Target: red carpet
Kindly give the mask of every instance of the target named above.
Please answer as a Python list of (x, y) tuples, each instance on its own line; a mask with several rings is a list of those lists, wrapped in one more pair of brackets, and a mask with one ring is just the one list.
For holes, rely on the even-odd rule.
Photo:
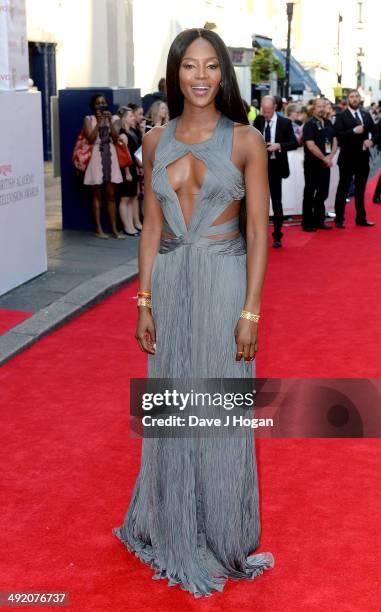
[[(304, 611), (364, 611), (380, 609), (380, 579), (381, 448), (378, 440), (258, 440), (262, 523), (261, 550), (271, 550), (277, 560), (275, 568), (253, 581), (228, 581), (223, 592), (198, 600), (176, 587), (169, 589), (166, 581), (151, 581), (153, 571), (128, 552), (111, 533), (112, 527), (121, 524), (139, 467), (141, 442), (128, 437), (128, 377), (145, 375), (146, 365), (133, 336), (136, 312), (135, 282), (36, 344), (4, 366), (0, 373), (2, 416), (1, 464), (4, 505), (0, 517), (2, 542), (0, 590), (70, 591), (72, 612), (95, 612), (203, 610), (287, 612)], [(381, 208), (369, 204), (369, 217), (377, 222), (376, 228), (353, 228), (353, 213), (347, 215), (348, 230), (303, 234), (298, 227), (287, 229), (283, 250), (271, 250), (269, 271), (263, 303), (258, 376), (325, 377), (380, 376), (381, 358), (380, 327), (377, 320), (380, 300)]]
[(381, 341), (380, 308), (381, 266), (380, 262), (381, 246), (381, 206), (370, 203), (378, 177), (374, 177), (368, 184), (366, 195), (368, 219), (375, 221), (376, 227), (359, 227), (354, 224), (354, 202), (347, 204), (345, 223), (347, 229), (306, 233), (295, 227), (286, 229), (283, 249), (270, 249), (269, 267), (265, 287), (261, 324), (261, 356), (257, 363), (264, 375), (291, 377), (297, 376), (342, 377), (381, 377)]
[(12, 310), (8, 309), (0, 309), (0, 335), (4, 333), (20, 323), (26, 319), (34, 313), (29, 312), (25, 312)]

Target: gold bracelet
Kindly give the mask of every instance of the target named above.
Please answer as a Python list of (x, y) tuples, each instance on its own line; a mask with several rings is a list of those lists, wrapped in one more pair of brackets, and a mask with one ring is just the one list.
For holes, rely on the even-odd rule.
[(258, 322), (260, 318), (260, 314), (256, 314), (245, 310), (242, 310), (240, 316), (240, 318), (243, 318), (251, 321)]
[(137, 293), (137, 297), (142, 297), (151, 298), (152, 293), (150, 292), (138, 291)]
[(152, 309), (152, 304), (151, 299), (140, 297), (139, 297), (137, 301), (137, 306), (146, 306)]

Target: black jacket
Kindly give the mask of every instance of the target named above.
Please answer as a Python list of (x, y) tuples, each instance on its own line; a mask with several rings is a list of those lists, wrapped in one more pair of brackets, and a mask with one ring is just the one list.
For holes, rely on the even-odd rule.
[(374, 141), (378, 148), (381, 153), (381, 120), (376, 124), (377, 134), (376, 138)]
[[(282, 178), (286, 178), (290, 175), (287, 153), (287, 151), (298, 149), (298, 143), (295, 137), (291, 121), (288, 119), (278, 114), (277, 119), (275, 135), (275, 141), (281, 145), (281, 151), (275, 153), (276, 158), (279, 163), (280, 174)], [(265, 125), (265, 120), (263, 115), (258, 115), (255, 120), (253, 125), (263, 134)]]
[(335, 121), (335, 128), (336, 134), (340, 148), (340, 152), (338, 160), (338, 164), (349, 163), (353, 164), (353, 160), (357, 159), (363, 155), (369, 156), (369, 150), (363, 151), (363, 141), (369, 138), (369, 133), (375, 145), (378, 141), (379, 137), (377, 126), (369, 113), (359, 109), (362, 119), (364, 127), (364, 132), (360, 134), (353, 133), (353, 129), (358, 124), (351, 113), (347, 108), (346, 110), (338, 114)]

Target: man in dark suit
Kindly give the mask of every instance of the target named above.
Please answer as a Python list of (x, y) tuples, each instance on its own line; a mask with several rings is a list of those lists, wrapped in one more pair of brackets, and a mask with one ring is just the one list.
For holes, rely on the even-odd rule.
[(278, 248), (282, 246), (281, 239), (283, 235), (281, 230), (283, 223), (282, 192), (282, 179), (288, 177), (290, 172), (288, 162), (287, 151), (297, 149), (298, 145), (290, 120), (276, 113), (275, 106), (275, 99), (271, 96), (264, 96), (261, 103), (261, 115), (257, 116), (253, 124), (263, 135), (266, 143), (268, 154), (268, 173), (270, 192), (274, 216), (273, 247)]
[(353, 176), (355, 184), (356, 225), (363, 226), (373, 226), (374, 222), (367, 221), (364, 203), (364, 194), (369, 172), (369, 160), (370, 156), (369, 149), (374, 145), (377, 138), (377, 128), (370, 114), (360, 108), (361, 99), (357, 90), (351, 90), (348, 95), (347, 100), (348, 105), (347, 109), (336, 116), (335, 128), (340, 150), (338, 161), (340, 172), (340, 178), (337, 190), (335, 204), (335, 211), (336, 215), (335, 222), (337, 228), (344, 229), (344, 214), (347, 195)]

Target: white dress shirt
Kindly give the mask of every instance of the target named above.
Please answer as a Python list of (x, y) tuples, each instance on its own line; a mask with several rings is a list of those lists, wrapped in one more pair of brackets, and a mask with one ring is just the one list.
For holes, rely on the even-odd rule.
[[(274, 113), (270, 120), (271, 142), (272, 144), (275, 143), (276, 124), (277, 122), (277, 114), (275, 111)], [(263, 136), (265, 136), (265, 133), (267, 122), (266, 118), (265, 121), (263, 131)], [(275, 152), (272, 152), (270, 156), (271, 159), (273, 159), (277, 156), (275, 156)]]
[[(360, 119), (362, 125), (364, 124), (360, 109), (355, 110), (348, 106), (348, 108), (352, 115), (355, 120), (356, 120), (357, 117), (359, 117), (359, 121)], [(356, 111), (359, 114), (355, 115)]]
[[(360, 109), (357, 109), (358, 115), (360, 117), (361, 125), (364, 125), (363, 117), (362, 117)], [(356, 119), (355, 110), (348, 106), (348, 108), (354, 118), (355, 119)], [(367, 138), (367, 139), (371, 140), (372, 139), (372, 135), (371, 132), (369, 132)], [(363, 144), (363, 150), (367, 149), (366, 148)], [(354, 127), (353, 130), (354, 132)]]

